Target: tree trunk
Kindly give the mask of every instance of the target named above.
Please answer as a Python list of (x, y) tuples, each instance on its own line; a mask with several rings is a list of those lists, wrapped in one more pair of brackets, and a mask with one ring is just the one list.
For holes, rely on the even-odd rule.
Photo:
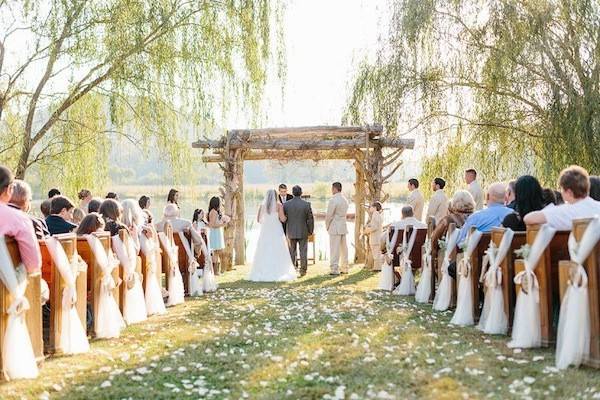
[(244, 187), (244, 168), (243, 166), (244, 160), (241, 154), (237, 156), (235, 163), (236, 165), (236, 171), (237, 189), (235, 199), (235, 203), (236, 213), (234, 217), (235, 229), (235, 239), (234, 243), (235, 253), (235, 265), (245, 265), (245, 259), (246, 248), (245, 237), (245, 220)]
[(356, 160), (354, 164), (356, 176), (355, 189), (355, 195), (354, 199), (355, 205), (355, 227), (354, 234), (355, 252), (354, 263), (364, 263), (366, 254), (366, 245), (361, 236), (361, 229), (365, 222), (365, 214), (363, 206), (365, 202), (365, 182), (363, 170), (360, 161)]
[(30, 135), (24, 135), (23, 143), (21, 149), (20, 155), (15, 174), (16, 179), (24, 180), (26, 172), (28, 165), (29, 158), (31, 151), (31, 140), (27, 137)]

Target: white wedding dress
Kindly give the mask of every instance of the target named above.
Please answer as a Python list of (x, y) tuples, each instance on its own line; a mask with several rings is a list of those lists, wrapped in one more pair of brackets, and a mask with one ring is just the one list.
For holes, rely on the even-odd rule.
[(291, 281), (296, 279), (297, 275), (291, 259), (287, 242), (282, 225), (279, 219), (276, 206), (271, 207), (272, 211), (270, 214), (265, 211), (266, 207), (263, 204), (260, 217), (261, 228), (251, 270), (247, 280), (258, 282), (272, 282)]

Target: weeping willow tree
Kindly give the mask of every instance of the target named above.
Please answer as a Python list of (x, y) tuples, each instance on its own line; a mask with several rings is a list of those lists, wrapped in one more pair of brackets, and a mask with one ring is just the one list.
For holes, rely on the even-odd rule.
[(560, 169), (574, 162), (596, 173), (600, 173), (600, 87), (600, 3), (596, 0), (495, 0), (482, 2), (474, 0), (393, 0), (391, 6), (390, 33), (381, 45), (375, 62), (362, 65), (359, 69), (347, 107), (346, 120), (355, 123), (372, 120), (382, 121), (389, 131), (415, 135), (425, 140), (426, 156), (422, 178), (429, 182), (434, 176), (445, 176), (455, 187), (463, 176), (463, 168), (475, 167), (484, 172), (486, 180), (510, 178), (525, 172), (536, 174), (545, 184), (553, 184)]
[(42, 181), (60, 182), (71, 188), (97, 185), (107, 177), (107, 159), (112, 144), (127, 139), (143, 149), (155, 145), (176, 172), (189, 164), (189, 137), (194, 126), (210, 124), (232, 107), (241, 108), (256, 116), (270, 65), (274, 64), (276, 73), (283, 74), (282, 52), (279, 46), (281, 6), (268, 0), (108, 0), (104, 1), (70, 0), (31, 1), (0, 0), (0, 158), (15, 169), (17, 176), (22, 178), (33, 168), (39, 170)]

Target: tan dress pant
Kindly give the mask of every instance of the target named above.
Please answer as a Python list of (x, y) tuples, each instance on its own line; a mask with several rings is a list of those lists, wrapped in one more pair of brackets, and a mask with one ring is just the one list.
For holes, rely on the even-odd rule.
[(346, 235), (336, 235), (330, 234), (329, 238), (330, 240), (330, 264), (331, 272), (335, 274), (342, 272), (348, 272), (348, 250), (346, 238)]

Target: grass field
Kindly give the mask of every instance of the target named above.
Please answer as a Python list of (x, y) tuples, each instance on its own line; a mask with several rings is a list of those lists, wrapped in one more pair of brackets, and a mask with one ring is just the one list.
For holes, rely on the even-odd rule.
[(248, 268), (241, 268), (220, 278), (221, 287), (217, 292), (170, 309), (168, 314), (127, 328), (119, 340), (93, 341), (91, 354), (79, 356), (53, 358), (46, 361), (39, 379), (32, 382), (11, 382), (0, 385), (0, 398), (123, 399), (244, 399), (358, 399), (367, 398), (390, 399), (422, 398), (441, 399), (470, 398), (600, 398), (600, 371), (582, 368), (559, 372), (554, 368), (553, 352), (548, 349), (519, 352), (506, 348), (507, 337), (486, 336), (475, 329), (448, 326), (451, 314), (432, 312), (431, 307), (375, 290), (379, 276), (355, 267), (347, 276), (330, 277), (324, 265), (309, 266), (309, 273), (305, 278), (289, 284), (253, 284), (243, 280)]

